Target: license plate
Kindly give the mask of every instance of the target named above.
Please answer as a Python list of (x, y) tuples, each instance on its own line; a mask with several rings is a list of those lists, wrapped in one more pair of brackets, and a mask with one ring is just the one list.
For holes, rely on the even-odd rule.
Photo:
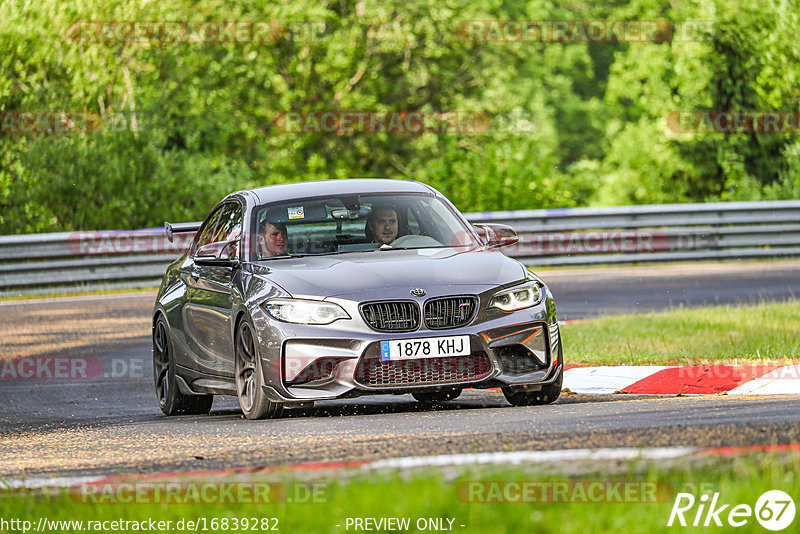
[(381, 341), (381, 355), (383, 361), (410, 359), (432, 358), (467, 355), (471, 354), (469, 335), (458, 336)]

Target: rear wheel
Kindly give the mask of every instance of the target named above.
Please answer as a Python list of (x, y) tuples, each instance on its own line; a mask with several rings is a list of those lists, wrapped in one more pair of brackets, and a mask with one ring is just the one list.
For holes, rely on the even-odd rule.
[(253, 330), (247, 320), (242, 320), (237, 329), (235, 345), (235, 370), (237, 394), (240, 406), (245, 416), (249, 419), (278, 418), (281, 414), (284, 404), (270, 401), (263, 390), (263, 378), (261, 360), (257, 352)]
[(462, 388), (449, 388), (435, 391), (423, 392), (413, 392), (412, 395), (418, 402), (425, 403), (438, 403), (453, 400), (460, 396), (462, 392)]
[[(562, 388), (563, 376), (563, 366), (562, 367), (557, 377), (552, 383), (542, 386), (541, 389), (533, 391), (524, 386), (506, 386), (501, 389), (508, 402), (515, 406), (522, 406), (541, 405), (553, 403), (559, 396)], [(559, 339), (558, 350), (558, 363), (563, 365), (563, 357), (561, 342)]]
[(213, 395), (184, 395), (178, 387), (176, 377), (176, 370), (169, 332), (169, 328), (164, 317), (159, 315), (153, 330), (153, 358), (154, 380), (155, 389), (160, 408), (165, 415), (192, 414), (207, 414), (210, 410), (213, 403)]

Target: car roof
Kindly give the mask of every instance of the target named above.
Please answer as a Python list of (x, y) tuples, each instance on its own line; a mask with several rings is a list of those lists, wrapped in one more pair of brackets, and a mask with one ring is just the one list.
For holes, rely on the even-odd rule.
[(344, 195), (382, 193), (420, 193), (435, 194), (435, 190), (420, 182), (410, 180), (388, 179), (335, 179), (318, 181), (297, 182), (274, 185), (257, 188), (250, 190), (258, 199), (259, 203), (277, 202), (307, 197), (316, 197), (330, 195)]

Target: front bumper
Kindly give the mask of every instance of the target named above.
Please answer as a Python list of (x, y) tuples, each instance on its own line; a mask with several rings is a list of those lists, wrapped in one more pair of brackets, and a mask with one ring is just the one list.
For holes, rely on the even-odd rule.
[[(383, 333), (372, 331), (363, 324), (356, 309), (347, 310), (355, 319), (337, 322), (326, 326), (314, 326), (277, 323), (265, 314), (256, 314), (253, 318), (260, 340), (265, 393), (274, 402), (296, 402), (353, 397), (367, 394), (408, 393), (414, 391), (458, 387), (487, 388), (511, 385), (542, 385), (555, 381), (563, 365), (558, 356), (559, 330), (550, 294), (537, 306), (519, 311), (478, 318), (466, 327), (443, 330), (421, 330), (405, 333)], [(453, 336), (469, 335), (471, 355), (385, 362), (381, 360), (380, 341)]]

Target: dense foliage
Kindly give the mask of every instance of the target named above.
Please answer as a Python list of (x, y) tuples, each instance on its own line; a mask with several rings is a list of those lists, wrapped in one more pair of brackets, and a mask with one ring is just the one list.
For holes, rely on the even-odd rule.
[[(0, 112), (5, 112), (0, 154), (0, 234), (95, 228), (130, 228), (159, 225), (164, 220), (194, 220), (204, 215), (215, 202), (230, 190), (289, 181), (370, 176), (419, 179), (438, 188), (464, 211), (598, 205), (800, 197), (800, 142), (795, 134), (677, 133), (668, 127), (669, 114), (688, 110), (798, 110), (800, 91), (800, 48), (794, 35), (800, 16), (796, 0), (773, 0), (741, 5), (726, 0), (571, 2), (560, 8), (553, 0), (506, 1), (498, 0), (338, 0), (332, 1), (196, 0), (4, 0), (0, 5)], [(463, 23), (472, 20), (605, 20), (704, 21), (691, 32), (653, 42), (485, 42), (464, 38)], [(275, 127), (282, 111), (479, 111), (505, 124), (479, 134), (335, 133), (289, 134)], [(80, 21), (276, 21), (270, 42), (180, 42), (85, 38)], [(98, 121), (88, 133), (36, 134), (15, 132), (5, 120), (23, 110), (84, 112)]]

